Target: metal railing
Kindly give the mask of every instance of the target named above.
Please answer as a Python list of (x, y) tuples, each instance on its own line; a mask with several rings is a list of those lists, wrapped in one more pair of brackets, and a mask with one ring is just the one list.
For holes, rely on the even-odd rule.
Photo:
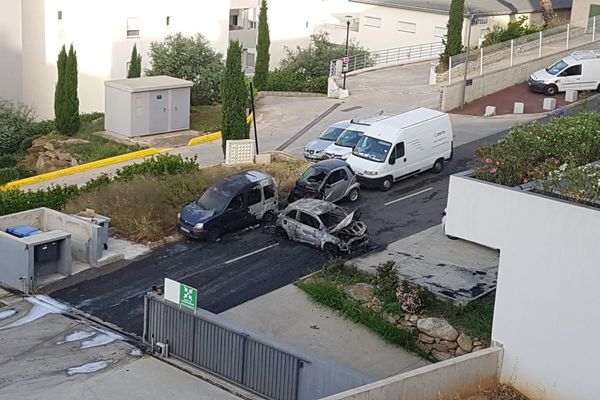
[[(597, 41), (600, 18), (593, 17), (588, 20), (576, 21), (563, 25), (517, 38), (509, 41), (502, 42), (469, 51), (468, 77), (480, 76), (487, 72), (491, 72), (523, 63), (572, 48)], [(449, 71), (445, 72), (448, 78), (438, 79), (438, 82), (447, 80), (449, 85), (459, 77), (463, 78), (467, 53), (462, 53), (449, 58)]]
[(330, 63), (330, 76), (339, 76), (344, 72), (350, 72), (366, 68), (375, 67), (391, 64), (398, 64), (407, 62), (427, 60), (436, 58), (443, 52), (444, 48), (442, 41), (441, 42), (430, 43), (413, 45), (395, 48), (366, 52), (348, 57), (348, 63), (346, 68), (344, 68), (343, 59), (332, 60)]

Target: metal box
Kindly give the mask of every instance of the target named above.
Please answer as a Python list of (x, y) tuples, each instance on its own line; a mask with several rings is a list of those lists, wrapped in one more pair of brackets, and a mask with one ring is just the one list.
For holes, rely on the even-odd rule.
[(35, 245), (34, 250), (34, 263), (41, 263), (51, 261), (57, 261), (59, 258), (58, 241), (53, 241), (51, 242)]

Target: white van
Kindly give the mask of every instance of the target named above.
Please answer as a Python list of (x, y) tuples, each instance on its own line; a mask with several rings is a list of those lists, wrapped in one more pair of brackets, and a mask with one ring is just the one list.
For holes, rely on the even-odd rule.
[(563, 92), (567, 90), (596, 90), (600, 91), (600, 50), (589, 50), (585, 51), (577, 51), (550, 66), (545, 69), (537, 71), (531, 75), (528, 81), (528, 85), (532, 91), (541, 92), (548, 96), (554, 96), (559, 92)]
[(453, 132), (449, 116), (445, 113), (425, 108), (418, 108), (408, 112), (386, 117), (364, 128), (364, 135), (359, 141), (347, 161), (356, 174), (360, 184), (369, 187), (377, 187), (384, 191), (390, 190), (393, 182), (426, 170), (431, 170), (435, 173), (442, 172), (444, 161), (452, 159), (453, 145)]

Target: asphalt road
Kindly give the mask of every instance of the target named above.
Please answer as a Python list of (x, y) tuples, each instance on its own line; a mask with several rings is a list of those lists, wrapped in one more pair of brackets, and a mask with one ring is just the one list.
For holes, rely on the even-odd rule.
[[(140, 335), (142, 330), (143, 308), (143, 294), (154, 285), (161, 286), (165, 277), (177, 280), (198, 289), (198, 306), (215, 313), (219, 313), (288, 284), (309, 273), (321, 268), (328, 259), (321, 251), (285, 240), (277, 240), (270, 229), (260, 227), (244, 232), (227, 235), (221, 241), (214, 243), (197, 242), (189, 240), (171, 244), (121, 268), (99, 276), (97, 271), (83, 272), (77, 280), (88, 279), (51, 293), (55, 297), (104, 320), (115, 324), (127, 331)], [(395, 184), (389, 192), (363, 190), (358, 205), (362, 212), (362, 218), (368, 225), (373, 248), (382, 247), (389, 243), (411, 235), (438, 224), (446, 204), (449, 175), (469, 168), (473, 153), (477, 147), (497, 141), (504, 133), (500, 133), (456, 148), (453, 160), (445, 165), (444, 171), (437, 175), (427, 172)]]

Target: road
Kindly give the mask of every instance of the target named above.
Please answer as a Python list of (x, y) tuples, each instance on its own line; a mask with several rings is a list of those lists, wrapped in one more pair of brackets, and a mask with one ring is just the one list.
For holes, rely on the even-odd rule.
[[(288, 241), (276, 239), (269, 228), (257, 228), (244, 232), (227, 235), (217, 243), (196, 242), (188, 240), (171, 244), (150, 254), (144, 258), (106, 274), (98, 276), (96, 271), (89, 272), (91, 278), (51, 293), (53, 297), (63, 300), (79, 309), (112, 323), (131, 333), (141, 334), (143, 314), (143, 294), (154, 285), (161, 286), (165, 277), (177, 280), (198, 289), (198, 306), (215, 313), (219, 313), (288, 284), (311, 272), (321, 268), (328, 259), (321, 251)], [(455, 148), (455, 158), (446, 165), (444, 171), (437, 176), (427, 172), (395, 184), (389, 192), (363, 191), (357, 206), (362, 210), (362, 218), (368, 225), (374, 249), (439, 224), (446, 204), (449, 175), (469, 168), (474, 150), (478, 147), (496, 141), (504, 133), (500, 133)], [(86, 270), (77, 279), (85, 278)]]

